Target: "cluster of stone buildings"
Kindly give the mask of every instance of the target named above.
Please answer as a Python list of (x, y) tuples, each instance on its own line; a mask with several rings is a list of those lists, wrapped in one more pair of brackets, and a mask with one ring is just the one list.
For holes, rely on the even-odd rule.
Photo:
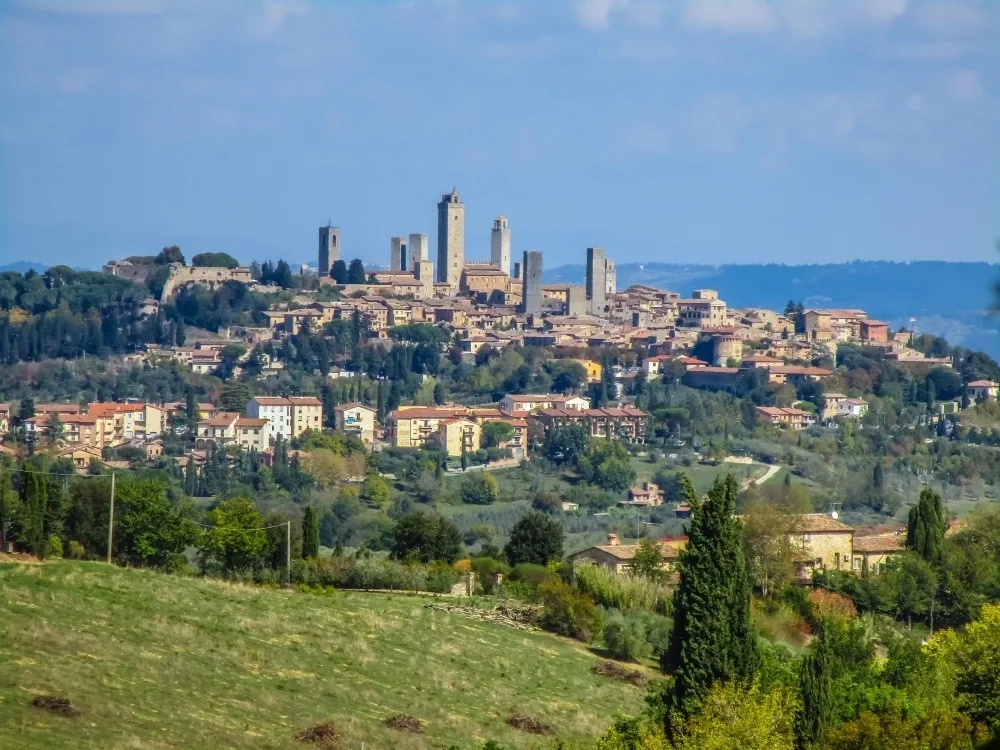
[[(858, 574), (865, 572), (878, 573), (892, 557), (901, 554), (905, 549), (905, 533), (895, 530), (888, 533), (870, 533), (863, 535), (856, 529), (842, 522), (833, 514), (810, 513), (796, 516), (789, 539), (795, 552), (796, 577), (800, 583), (809, 583), (814, 572), (824, 570), (841, 570)], [(631, 562), (639, 548), (638, 544), (622, 544), (617, 534), (609, 534), (606, 543), (585, 549), (570, 556), (571, 562), (599, 564), (623, 574), (631, 572)], [(657, 541), (664, 569), (670, 572), (675, 567), (686, 544), (686, 536)]]

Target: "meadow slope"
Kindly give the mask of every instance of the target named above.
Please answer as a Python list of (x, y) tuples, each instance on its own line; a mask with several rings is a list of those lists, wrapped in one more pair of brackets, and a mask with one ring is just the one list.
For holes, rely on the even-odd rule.
[[(643, 701), (639, 689), (592, 674), (597, 658), (583, 646), (542, 633), (531, 633), (425, 608), (423, 597), (346, 592), (320, 596), (115, 568), (103, 564), (62, 561), (40, 565), (0, 564), (0, 743), (6, 750), (108, 748), (306, 748), (293, 738), (300, 729), (331, 720), (343, 737), (341, 747), (396, 748), (477, 748), (490, 737), (511, 748), (530, 747), (540, 739), (508, 727), (504, 721), (514, 713), (528, 713), (550, 724), (562, 740), (583, 741), (605, 730), (615, 712), (638, 713)], [(62, 718), (32, 707), (31, 700), (42, 693), (69, 698), (81, 713), (77, 718)], [(385, 728), (383, 720), (395, 713), (411, 714), (425, 722), (423, 735), (407, 734)]]

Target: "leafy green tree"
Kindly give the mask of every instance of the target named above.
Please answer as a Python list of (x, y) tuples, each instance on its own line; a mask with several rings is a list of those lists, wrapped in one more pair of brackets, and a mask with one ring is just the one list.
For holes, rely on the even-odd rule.
[(219, 404), (224, 410), (233, 412), (242, 413), (246, 408), (247, 404), (254, 396), (253, 389), (246, 383), (236, 381), (228, 383), (223, 387), (219, 399)]
[(734, 514), (738, 488), (734, 476), (728, 475), (725, 481), (717, 480), (704, 503), (695, 502), (688, 544), (680, 561), (680, 582), (674, 597), (674, 624), (669, 647), (661, 659), (663, 668), (674, 673), (674, 686), (671, 696), (671, 707), (682, 716), (692, 716), (715, 683), (752, 679), (758, 666), (756, 635), (750, 615), (750, 585), (743, 554), (742, 529)]
[(62, 441), (65, 429), (58, 412), (53, 412), (49, 415), (42, 432), (43, 438), (49, 445), (56, 446)]
[(175, 245), (173, 246), (164, 247), (156, 257), (154, 263), (158, 265), (167, 265), (173, 263), (185, 264), (185, 259), (179, 247)]
[(380, 508), (385, 508), (389, 503), (391, 496), (391, 487), (387, 481), (377, 474), (372, 472), (368, 474), (365, 478), (361, 488), (361, 498), (373, 506)]
[(765, 693), (755, 682), (747, 686), (738, 683), (728, 683), (714, 687), (704, 700), (702, 710), (685, 725), (684, 732), (672, 746), (677, 750), (792, 750), (794, 735), (793, 721), (796, 707), (795, 694), (783, 687), (777, 687)]
[(631, 573), (655, 581), (663, 578), (663, 557), (657, 544), (648, 538), (641, 540), (631, 562)]
[(366, 280), (365, 275), (365, 270), (362, 261), (357, 258), (351, 260), (350, 264), (347, 271), (347, 284), (364, 284)]
[(20, 509), (20, 501), (13, 489), (12, 478), (13, 471), (6, 468), (0, 468), (0, 549), (4, 543), (11, 541), (11, 534), (17, 522)]
[(259, 568), (268, 547), (268, 539), (264, 529), (264, 517), (247, 498), (235, 498), (222, 502), (207, 514), (206, 521), (210, 526), (202, 536), (199, 549), (199, 558), (203, 569), (230, 572)]
[(482, 438), (484, 447), (498, 447), (502, 444), (511, 440), (514, 434), (514, 428), (510, 423), (502, 421), (488, 421), (482, 427)]
[(495, 477), (484, 471), (478, 471), (464, 476), (460, 488), (460, 494), (463, 502), (468, 504), (487, 505), (497, 501), (500, 495), (498, 482)]
[(35, 416), (35, 407), (34, 400), (30, 397), (25, 397), (20, 402), (18, 408), (16, 417), (18, 425), (21, 426), (29, 419)]
[(943, 549), (945, 532), (947, 528), (947, 515), (939, 495), (928, 487), (922, 490), (917, 504), (910, 509), (908, 520), (906, 546), (928, 561), (934, 563), (940, 561)]
[(229, 254), (222, 252), (208, 252), (194, 255), (191, 260), (191, 265), (195, 267), (218, 267), (232, 269), (239, 267), (239, 262)]
[(348, 271), (346, 262), (342, 259), (338, 259), (331, 265), (330, 275), (337, 284), (344, 284), (348, 283)]
[(167, 498), (166, 487), (161, 481), (152, 479), (125, 479), (116, 484), (116, 498), (113, 554), (115, 559), (128, 565), (166, 567), (173, 556), (177, 555), (196, 542), (199, 536), (199, 530), (192, 520), (190, 508), (186, 506), (174, 507)]
[(559, 523), (543, 513), (535, 511), (529, 511), (514, 525), (508, 542), (504, 549), (504, 555), (510, 565), (515, 566), (521, 563), (531, 563), (542, 565), (562, 557), (563, 551), (564, 530)]
[(586, 454), (590, 440), (586, 428), (578, 425), (550, 429), (545, 435), (543, 451), (547, 459), (559, 465), (575, 466)]
[(311, 506), (307, 506), (304, 510), (302, 524), (302, 558), (306, 559), (317, 558), (319, 554), (320, 543), (318, 518), (316, 512)]
[(461, 539), (458, 529), (449, 521), (441, 516), (420, 510), (416, 510), (406, 514), (399, 519), (393, 531), (392, 556), (399, 560), (413, 559), (424, 563), (439, 560), (451, 563), (457, 559), (461, 550)]

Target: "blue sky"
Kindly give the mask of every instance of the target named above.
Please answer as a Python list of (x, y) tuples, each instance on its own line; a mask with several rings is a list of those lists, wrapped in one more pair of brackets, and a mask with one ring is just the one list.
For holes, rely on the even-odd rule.
[(317, 227), (329, 219), (341, 227), (346, 255), (386, 263), (390, 235), (436, 231), (435, 203), (455, 185), (466, 203), (466, 258), (487, 258), (492, 218), (502, 212), (510, 221), (514, 250), (542, 249), (547, 267), (583, 260), (585, 246), (599, 243), (619, 262), (824, 262), (859, 258), (994, 260), (1000, 229), (1000, 3), (971, 0), (537, 0), (530, 2), (432, 0), (328, 2), (233, 0), (5, 0), (0, 12), (0, 263), (23, 259), (96, 266), (111, 257), (150, 253), (175, 242), (187, 253), (226, 250), (240, 258), (314, 260)]

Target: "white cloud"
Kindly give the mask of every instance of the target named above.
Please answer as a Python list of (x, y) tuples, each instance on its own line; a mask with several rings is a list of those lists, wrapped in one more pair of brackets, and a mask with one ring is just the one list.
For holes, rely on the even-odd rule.
[(291, 17), (305, 14), (305, 7), (297, 0), (265, 0), (259, 12), (251, 16), (247, 22), (248, 29), (253, 35), (264, 36), (270, 35), (281, 29), (287, 19)]
[(863, 22), (884, 23), (893, 21), (904, 13), (910, 0), (850, 0), (848, 5), (852, 18)]
[(683, 13), (682, 20), (688, 27), (739, 33), (758, 33), (771, 31), (776, 27), (778, 19), (774, 10), (765, 0), (688, 0)]
[(163, 0), (19, 0), (18, 6), (31, 10), (61, 14), (86, 16), (145, 15), (157, 14), (163, 11), (165, 7)]
[(933, 33), (950, 34), (957, 34), (973, 32), (984, 28), (986, 19), (985, 15), (978, 4), (956, 0), (929, 0), (916, 7), (916, 20), (918, 25), (925, 30)]
[(585, 27), (596, 30), (603, 30), (608, 28), (610, 15), (615, 11), (626, 7), (629, 0), (580, 0), (577, 5), (576, 14), (579, 21)]
[(829, 5), (825, 0), (785, 0), (775, 6), (782, 21), (792, 36), (804, 38), (821, 36), (833, 30), (835, 21)]
[(979, 73), (974, 70), (960, 70), (952, 74), (948, 82), (949, 93), (957, 100), (968, 103), (974, 103), (980, 101), (983, 97), (983, 86)]

